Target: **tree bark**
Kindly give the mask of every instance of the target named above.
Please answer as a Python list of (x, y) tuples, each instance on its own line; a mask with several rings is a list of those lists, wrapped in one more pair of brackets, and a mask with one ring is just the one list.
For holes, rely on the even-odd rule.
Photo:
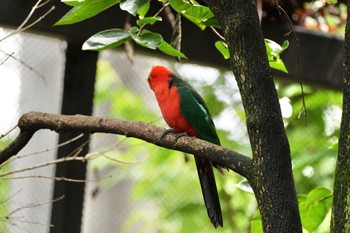
[(295, 233), (302, 232), (301, 222), (299, 214), (295, 188), (292, 173), (289, 143), (285, 132), (278, 98), (268, 63), (263, 35), (260, 28), (257, 11), (254, 0), (206, 0), (207, 4), (216, 16), (220, 24), (230, 52), (230, 64), (239, 87), (247, 120), (247, 127), (251, 145), (253, 157), (250, 170), (246, 177), (254, 191), (258, 204), (262, 219), (264, 232), (291, 232)]
[[(331, 222), (331, 232), (337, 233), (342, 232), (350, 232), (350, 17), (348, 13), (345, 33), (344, 56), (343, 92), (343, 108), (341, 125), (340, 130), (338, 156), (335, 174), (333, 204)], [(348, 1), (347, 6), (348, 12), (350, 12), (350, 1)]]

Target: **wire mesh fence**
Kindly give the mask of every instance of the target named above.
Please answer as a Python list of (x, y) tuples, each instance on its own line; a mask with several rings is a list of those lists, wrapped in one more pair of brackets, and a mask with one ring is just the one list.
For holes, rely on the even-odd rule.
[[(1, 42), (0, 47), (0, 113), (0, 135), (5, 134), (16, 125), (19, 118), (23, 113), (30, 111), (38, 111), (54, 113), (60, 113), (63, 83), (65, 42), (57, 39), (26, 33), (21, 33), (13, 36)], [(6, 221), (0, 220), (0, 232), (48, 232), (49, 228), (53, 181), (50, 177), (54, 177), (54, 166), (39, 166), (55, 159), (55, 148), (57, 144), (57, 135), (46, 131), (41, 131), (33, 136), (33, 143), (29, 143), (18, 155), (14, 160), (0, 168), (1, 178), (0, 201), (1, 217), (8, 217)], [(13, 139), (18, 129), (1, 139), (1, 146)], [(0, 39), (11, 32), (7, 29), (0, 28)], [(24, 170), (10, 176), (2, 176), (7, 172), (15, 171)], [(43, 153), (34, 154), (40, 151)]]

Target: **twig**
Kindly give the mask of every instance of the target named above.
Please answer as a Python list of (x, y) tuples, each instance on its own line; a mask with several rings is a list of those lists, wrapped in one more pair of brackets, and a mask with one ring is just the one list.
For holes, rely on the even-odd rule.
[(212, 26), (210, 26), (210, 28), (214, 33), (215, 34), (221, 39), (219, 40), (221, 40), (226, 43), (226, 39)]
[(300, 57), (300, 47), (299, 40), (296, 34), (292, 23), (288, 15), (284, 9), (279, 5), (278, 0), (275, 0), (276, 5), (279, 12), (281, 15), (281, 11), (286, 17), (290, 28), (290, 31), (285, 35), (288, 35), (292, 33), (294, 38), (296, 42), (297, 56), (298, 69), (299, 79), (299, 83), (301, 88), (302, 100), (302, 106), (298, 114), (298, 118), (299, 120), (302, 113), (304, 116), (305, 126), (307, 126), (307, 109), (305, 101), (305, 97), (303, 85), (302, 71)]
[[(64, 177), (54, 177), (39, 175), (31, 175), (29, 176), (15, 176), (0, 178), (0, 180), (8, 180), (25, 179), (33, 178), (38, 179), (47, 179), (59, 181), (65, 181), (78, 183), (93, 182), (97, 182), (103, 179), (94, 179), (93, 180), (89, 179), (76, 179)], [(104, 179), (108, 177), (106, 177), (102, 178)]]
[(0, 42), (20, 32), (22, 32), (33, 26), (38, 23), (56, 8), (53, 6), (41, 16), (33, 22), (30, 24), (26, 26), (26, 25), (30, 19), (33, 15), (36, 10), (43, 6), (47, 4), (50, 0), (48, 0), (42, 3), (41, 4), (42, 0), (38, 0), (29, 13), (25, 19), (19, 27), (15, 30), (10, 33), (4, 37), (0, 39)]
[[(164, 6), (165, 16), (170, 24), (172, 28), (174, 28), (176, 24), (176, 18), (173, 13), (171, 9), (171, 6), (170, 8), (168, 4), (165, 8)], [(165, 5), (164, 3), (163, 6)]]
[[(27, 230), (17, 225), (16, 222), (21, 222), (33, 224), (42, 225), (48, 225), (45, 223), (41, 223), (32, 221), (24, 220), (23, 217), (18, 217), (12, 216), (15, 214), (20, 211), (24, 209), (33, 208), (47, 204), (50, 204), (61, 200), (65, 197), (64, 196), (63, 194), (62, 196), (53, 200), (41, 202), (31, 203), (28, 204), (15, 209), (10, 212), (5, 216), (0, 216), (0, 221), (2, 222), (6, 222), (18, 228), (23, 231), (28, 232)], [(3, 204), (14, 198), (17, 194), (21, 192), (21, 190), (19, 190), (0, 203), (1, 204)], [(49, 226), (52, 227), (51, 223)]]
[(155, 13), (154, 17), (158, 16), (170, 3), (168, 2), (166, 3), (164, 3), (162, 7)]
[[(77, 140), (83, 136), (83, 134), (79, 134), (79, 135), (73, 138), (62, 143), (57, 145), (57, 146), (40, 151), (34, 152), (29, 154), (13, 156), (13, 157), (3, 163), (2, 166), (13, 161), (17, 159), (20, 159), (34, 155), (35, 155), (51, 151), (59, 148), (73, 142)], [(18, 126), (14, 127), (15, 128)]]
[[(21, 228), (14, 223), (14, 221), (21, 222), (29, 223), (34, 224), (47, 225), (42, 223), (25, 220), (21, 220), (20, 217), (14, 217), (12, 216), (23, 209), (34, 208), (47, 204), (51, 204), (58, 201), (62, 200), (64, 197), (64, 195), (62, 195), (62, 196), (52, 200), (40, 202), (32, 203), (30, 203), (26, 205), (15, 209), (10, 212), (5, 216), (4, 217), (0, 217), (0, 221), (4, 221), (8, 222), (8, 223), (18, 227), (23, 230), (26, 230)], [(54, 226), (50, 224), (50, 227)], [(17, 191), (16, 195), (18, 193)]]
[[(112, 161), (125, 164), (136, 164), (139, 162), (128, 162), (115, 159), (109, 156), (105, 155), (106, 152), (110, 151), (127, 139), (126, 138), (111, 147), (104, 149), (103, 151), (90, 153), (84, 156), (78, 156), (81, 152), (83, 147), (90, 141), (88, 140), (80, 145), (68, 155), (64, 157), (43, 163), (33, 166), (4, 173), (0, 174), (0, 180), (11, 179), (37, 178), (43, 178), (52, 179), (60, 181), (83, 182), (87, 180), (74, 179), (63, 177), (50, 177), (38, 175), (30, 176), (15, 177), (9, 176), (15, 174), (48, 166), (64, 162), (75, 161), (81, 161), (83, 162), (94, 159), (100, 156), (102, 156)], [(77, 139), (81, 137), (79, 134), (78, 136), (70, 140), (69, 139), (69, 143), (73, 141), (73, 139)], [(59, 145), (65, 144), (63, 145), (68, 144), (68, 142), (65, 142)], [(39, 152), (30, 154), (33, 155), (39, 153)], [(11, 159), (6, 161), (6, 163), (11, 160)], [(22, 156), (22, 158), (26, 156)]]
[(17, 124), (16, 126), (12, 127), (9, 131), (4, 134), (0, 135), (0, 139), (3, 138), (9, 134), (17, 128)]
[[(169, 4), (170, 3), (165, 3), (153, 16), (154, 17), (158, 16)], [(143, 29), (147, 24), (144, 24), (139, 27), (139, 31), (137, 35), (139, 37)]]
[(10, 55), (9, 53), (8, 55), (0, 64), (1, 65), (3, 65), (14, 53), (13, 51)]
[(77, 151), (76, 152), (73, 156), (69, 157), (65, 157), (57, 159), (39, 164), (35, 165), (36, 166), (27, 167), (13, 171), (11, 171), (4, 173), (0, 174), (0, 178), (15, 174), (40, 168), (48, 166), (53, 165), (64, 162), (75, 161), (80, 161), (85, 162), (86, 160), (86, 158), (82, 156), (77, 156), (81, 151), (81, 149)]
[(24, 66), (31, 71), (39, 76), (44, 82), (46, 85), (46, 79), (44, 75), (39, 72), (31, 66), (29, 65), (25, 62), (17, 58), (13, 55), (14, 53), (15, 52), (11, 53), (11, 54), (4, 51), (0, 49), (0, 52), (5, 54), (6, 56), (7, 54), (7, 57), (0, 65), (4, 63), (4, 62), (10, 58), (11, 58), (18, 62), (22, 65)]

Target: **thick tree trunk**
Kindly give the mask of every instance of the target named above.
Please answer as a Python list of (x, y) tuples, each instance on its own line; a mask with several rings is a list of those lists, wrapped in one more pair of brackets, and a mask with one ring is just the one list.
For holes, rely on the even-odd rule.
[(247, 119), (247, 126), (251, 144), (253, 156), (250, 173), (246, 177), (254, 190), (262, 218), (264, 232), (290, 232), (297, 233), (302, 231), (292, 171), (289, 145), (284, 128), (277, 94), (269, 67), (262, 33), (260, 27), (256, 8), (254, 0), (206, 0), (208, 5), (217, 17), (222, 27), (223, 32), (229, 46), (231, 58), (230, 63), (239, 87)]
[[(334, 188), (334, 193), (332, 213), (331, 224), (331, 232), (337, 233), (342, 232), (350, 232), (350, 16), (348, 15), (345, 35), (344, 54), (344, 71), (343, 78), (344, 82), (343, 87), (343, 109), (340, 133), (339, 142), (338, 158), (335, 175)], [(350, 0), (347, 4), (348, 12), (350, 12)]]

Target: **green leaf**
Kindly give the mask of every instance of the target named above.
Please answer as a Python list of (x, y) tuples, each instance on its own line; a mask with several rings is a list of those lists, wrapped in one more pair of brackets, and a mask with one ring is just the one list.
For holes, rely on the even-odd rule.
[(79, 6), (92, 4), (98, 2), (102, 0), (61, 0), (61, 2), (67, 5), (72, 6)]
[(87, 40), (83, 45), (82, 49), (85, 50), (102, 50), (111, 48), (116, 47), (122, 44), (126, 41), (130, 39), (131, 37), (130, 33), (127, 32), (121, 29), (109, 29), (100, 32), (94, 35)]
[(199, 24), (211, 18), (212, 18), (216, 17), (214, 15), (209, 8), (204, 6), (198, 5), (194, 5), (188, 8), (183, 12), (185, 16), (189, 18), (198, 24)]
[(162, 36), (161, 35), (157, 33), (153, 33), (147, 30), (143, 30), (142, 33), (139, 33), (139, 29), (136, 27), (131, 27), (129, 31), (133, 40), (138, 44), (144, 47), (151, 49), (155, 49), (159, 46), (160, 46), (163, 40)]
[(224, 59), (229, 59), (230, 57), (230, 56), (227, 44), (221, 41), (216, 41), (215, 44), (215, 46), (219, 52), (223, 55)]
[(315, 189), (311, 190), (307, 196), (303, 195), (298, 197), (300, 213), (302, 224), (305, 229), (309, 232), (314, 232), (317, 228), (323, 221), (329, 211), (331, 206), (332, 192), (324, 187), (316, 187)]
[(262, 225), (261, 216), (259, 211), (257, 210), (254, 215), (251, 221), (250, 233), (261, 233), (263, 232)]
[(211, 26), (215, 28), (219, 28), (220, 30), (221, 26), (216, 18), (210, 18), (208, 19), (202, 23), (207, 26)]
[(289, 42), (290, 41), (286, 40), (282, 43), (282, 49), (279, 54), (280, 54), (289, 47)]
[(282, 71), (286, 73), (288, 73), (288, 71), (285, 66), (282, 60), (280, 59), (276, 60), (269, 60), (269, 66), (274, 69)]
[(136, 21), (137, 25), (141, 27), (142, 26), (146, 24), (150, 24), (152, 25), (156, 22), (158, 21), (162, 21), (162, 18), (158, 16), (156, 17), (146, 17), (142, 19)]
[[(181, 0), (169, 0), (169, 3), (174, 10), (181, 14), (189, 20), (193, 22), (195, 24), (202, 30), (203, 30), (207, 27), (206, 26), (205, 22), (209, 20), (210, 19), (215, 18), (214, 14), (212, 12), (208, 7), (200, 5), (193, 5), (189, 3), (185, 2)], [(210, 21), (210, 23), (215, 23), (212, 21)]]
[(150, 5), (150, 4), (149, 0), (147, 3), (142, 6), (138, 9), (137, 14), (139, 15), (140, 19), (143, 19), (147, 13), (149, 9)]
[(186, 55), (181, 52), (177, 50), (168, 43), (166, 41), (162, 40), (162, 42), (158, 47), (159, 50), (166, 54), (171, 56), (183, 58), (187, 59)]
[(150, 1), (151, 0), (122, 0), (120, 4), (120, 8), (123, 10), (128, 12), (134, 16), (135, 16), (140, 7), (141, 7)]
[(288, 72), (281, 58), (280, 59), (280, 54), (286, 49), (288, 48), (289, 44), (289, 43), (287, 40), (283, 42), (282, 46), (281, 46), (277, 43), (271, 40), (267, 39), (265, 39), (265, 43), (269, 64), (271, 68), (275, 69), (288, 73)]
[(92, 17), (107, 9), (116, 4), (120, 2), (120, 0), (102, 0), (104, 1), (99, 1), (91, 3), (92, 4), (77, 6), (73, 7), (72, 9), (57, 22), (53, 25), (55, 26), (60, 25), (66, 25), (76, 23)]
[(278, 56), (289, 46), (289, 42), (288, 41), (284, 41), (283, 46), (281, 46), (277, 43), (269, 39), (265, 39), (265, 45), (267, 49), (268, 55), (268, 56), (272, 56), (274, 57)]
[(168, 55), (178, 57), (184, 58), (188, 58), (181, 52), (177, 50), (165, 41), (163, 39), (161, 35), (157, 33), (154, 33), (144, 29), (141, 34), (140, 32), (139, 34), (139, 28), (135, 27), (131, 27), (133, 28), (130, 28), (129, 32), (131, 35), (133, 40), (138, 44), (147, 48), (154, 49), (158, 48), (159, 50)]
[[(307, 203), (309, 204), (313, 204), (315, 202), (323, 202), (328, 200), (329, 201), (332, 196), (332, 191), (326, 188), (322, 187), (317, 187), (315, 188), (309, 192), (307, 199)], [(331, 203), (326, 203), (329, 204)]]
[(333, 141), (329, 146), (328, 149), (335, 151), (338, 151), (338, 145), (339, 147), (338, 142), (338, 140)]
[(170, 5), (176, 12), (181, 13), (187, 9), (192, 6), (192, 5), (182, 0), (170, 0), (168, 1)]

